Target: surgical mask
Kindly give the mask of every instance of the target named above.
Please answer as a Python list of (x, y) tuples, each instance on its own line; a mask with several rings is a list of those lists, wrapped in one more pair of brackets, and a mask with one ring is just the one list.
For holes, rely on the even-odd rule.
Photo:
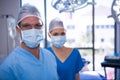
[(52, 46), (53, 44), (56, 48), (60, 48), (63, 47), (63, 46), (66, 41), (66, 36), (51, 36), (51, 40)]
[(31, 29), (27, 30), (23, 30), (22, 33), (22, 40), (26, 45), (26, 46), (30, 48), (34, 48), (38, 46), (39, 45), (41, 40), (43, 40), (43, 31), (40, 29)]

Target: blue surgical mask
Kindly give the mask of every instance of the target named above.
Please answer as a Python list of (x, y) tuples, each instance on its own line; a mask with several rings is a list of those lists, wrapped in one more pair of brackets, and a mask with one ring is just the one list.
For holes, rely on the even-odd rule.
[(51, 36), (51, 40), (52, 46), (53, 44), (56, 48), (60, 48), (63, 47), (64, 43), (65, 45), (66, 40), (66, 36)]
[(30, 48), (34, 48), (38, 46), (39, 45), (41, 40), (43, 40), (43, 31), (39, 29), (28, 29), (30, 30), (26, 30), (22, 31), (22, 40), (25, 44), (26, 46)]

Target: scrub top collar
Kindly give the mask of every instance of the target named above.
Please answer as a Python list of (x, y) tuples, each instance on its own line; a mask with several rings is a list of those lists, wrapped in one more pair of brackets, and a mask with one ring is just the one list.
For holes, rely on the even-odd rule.
[(42, 48), (39, 49), (39, 59), (38, 59), (28, 51), (23, 48), (21, 48), (20, 46), (18, 47), (23, 54), (24, 52), (24, 55), (28, 55), (26, 56), (32, 59), (41, 64), (45, 63), (44, 62), (44, 58), (43, 60), (44, 57), (42, 52)]

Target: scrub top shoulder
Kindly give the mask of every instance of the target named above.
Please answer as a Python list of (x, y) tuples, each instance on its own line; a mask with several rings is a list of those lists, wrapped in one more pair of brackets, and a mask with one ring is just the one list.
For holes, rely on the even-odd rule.
[(52, 55), (51, 54), (48, 50), (40, 48), (39, 59), (35, 58), (31, 53), (20, 47), (18, 47), (14, 49), (2, 63), (0, 66), (0, 80), (58, 80), (57, 67), (55, 57)]

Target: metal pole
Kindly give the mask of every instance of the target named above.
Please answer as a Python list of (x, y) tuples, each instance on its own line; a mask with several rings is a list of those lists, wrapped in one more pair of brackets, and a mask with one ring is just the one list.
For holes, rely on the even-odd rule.
[(45, 24), (45, 44), (44, 42), (45, 46), (46, 49), (47, 46), (47, 21), (46, 14), (47, 16), (46, 12), (47, 14), (46, 5), (46, 0), (44, 0), (44, 12)]
[(95, 18), (95, 8), (94, 4), (95, 6), (95, 2), (96, 1), (92, 0), (92, 24), (93, 32), (92, 30), (93, 40), (93, 56), (92, 54), (93, 60), (93, 72), (95, 69), (95, 50), (94, 46), (95, 38), (95, 28), (94, 30), (95, 24), (94, 22)]

